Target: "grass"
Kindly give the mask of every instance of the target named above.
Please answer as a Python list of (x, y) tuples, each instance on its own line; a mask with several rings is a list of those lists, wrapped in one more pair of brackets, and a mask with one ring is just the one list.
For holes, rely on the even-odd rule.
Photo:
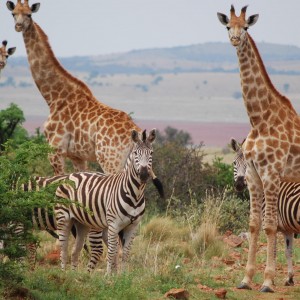
[[(262, 279), (265, 260), (265, 243), (263, 235), (261, 235), (258, 253), (258, 266), (252, 291), (239, 290), (235, 288), (243, 277), (247, 256), (247, 241), (239, 248), (231, 248), (224, 243), (217, 229), (217, 223), (212, 207), (208, 204), (206, 213), (210, 212), (202, 221), (200, 226), (193, 231), (188, 225), (179, 224), (175, 219), (167, 217), (154, 217), (142, 225), (138, 235), (134, 241), (128, 265), (124, 272), (105, 277), (106, 263), (104, 258), (94, 273), (88, 275), (86, 268), (88, 258), (86, 253), (82, 252), (79, 266), (77, 272), (68, 270), (63, 273), (60, 269), (59, 262), (51, 263), (45, 259), (46, 254), (55, 248), (54, 240), (45, 233), (39, 233), (41, 243), (36, 270), (32, 272), (26, 271), (23, 281), (20, 285), (27, 290), (27, 299), (34, 299), (51, 300), (55, 299), (64, 300), (70, 299), (74, 300), (89, 299), (121, 300), (165, 299), (164, 294), (173, 288), (185, 288), (189, 293), (189, 299), (218, 299), (215, 295), (216, 290), (223, 288), (227, 290), (226, 299), (255, 299), (300, 299), (300, 276), (299, 253), (300, 240), (295, 240), (295, 277), (296, 287), (284, 287), (283, 283), (286, 276), (286, 265), (282, 238), (280, 237), (278, 243), (278, 262), (276, 276), (276, 294), (263, 294), (259, 292)], [(7, 299), (26, 299), (21, 297), (7, 297)], [(15, 296), (21, 290), (15, 289)], [(7, 296), (10, 291), (6, 291)]]

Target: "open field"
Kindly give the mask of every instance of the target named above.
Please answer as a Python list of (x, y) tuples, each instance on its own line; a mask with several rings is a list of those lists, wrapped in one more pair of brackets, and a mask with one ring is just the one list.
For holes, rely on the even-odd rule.
[[(53, 299), (70, 300), (96, 299), (101, 300), (131, 300), (154, 299), (158, 300), (167, 299), (163, 296), (172, 289), (184, 289), (189, 295), (189, 300), (217, 300), (216, 291), (226, 290), (226, 299), (245, 300), (296, 300), (300, 298), (300, 240), (295, 240), (295, 251), (294, 255), (295, 271), (295, 286), (287, 287), (283, 284), (286, 277), (286, 262), (284, 257), (283, 240), (279, 235), (275, 289), (275, 294), (264, 294), (259, 292), (264, 266), (266, 244), (262, 236), (259, 243), (257, 273), (254, 279), (253, 290), (240, 290), (236, 288), (243, 276), (245, 267), (248, 245), (246, 241), (239, 247), (231, 247), (222, 241), (224, 237), (214, 237), (216, 240), (208, 242), (206, 252), (195, 254), (192, 241), (182, 235), (183, 228), (165, 219), (164, 227), (159, 230), (161, 237), (154, 237), (150, 240), (145, 229), (150, 228), (149, 223), (142, 226), (140, 232), (134, 241), (128, 269), (124, 273), (108, 277), (104, 277), (106, 266), (105, 258), (101, 261), (96, 271), (90, 275), (85, 271), (88, 257), (82, 252), (80, 266), (76, 272), (68, 270), (64, 272), (60, 271), (58, 256), (53, 243), (46, 234), (42, 234), (42, 247), (39, 251), (39, 256), (36, 271), (28, 273), (24, 282), (34, 299), (53, 300)], [(173, 233), (168, 232), (171, 225)], [(153, 234), (159, 232), (154, 230)]]
[[(190, 132), (194, 143), (204, 142), (207, 146), (225, 147), (231, 137), (242, 139), (246, 136), (249, 130), (248, 117), (240, 93), (239, 75), (235, 73), (181, 73), (177, 74), (149, 75), (120, 75), (97, 77), (90, 86), (96, 97), (106, 104), (131, 114), (138, 124), (142, 127), (164, 129), (167, 125)], [(43, 126), (48, 114), (48, 107), (32, 81), (29, 87), (0, 87), (1, 96), (0, 109), (4, 109), (12, 102), (16, 103), (24, 112), (26, 120), (25, 127), (32, 133), (35, 128)], [(296, 110), (300, 112), (300, 75), (273, 75), (272, 79), (276, 87), (283, 92), (285, 84), (289, 85), (287, 94)], [(78, 77), (86, 81), (88, 74), (78, 73)], [(4, 75), (0, 81), (6, 80)]]

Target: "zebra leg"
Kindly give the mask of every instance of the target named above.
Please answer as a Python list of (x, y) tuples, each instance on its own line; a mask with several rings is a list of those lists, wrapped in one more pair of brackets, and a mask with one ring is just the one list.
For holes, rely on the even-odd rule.
[[(97, 231), (91, 230), (88, 235), (88, 237), (91, 249), (91, 254), (89, 263), (87, 268), (88, 272), (92, 272), (95, 268), (101, 257), (103, 253), (102, 233), (102, 231)], [(107, 245), (107, 241), (106, 239), (106, 243)]]
[(33, 270), (35, 269), (36, 260), (37, 252), (37, 247), (36, 243), (29, 243), (27, 246), (27, 250), (29, 263), (30, 269)]
[(293, 235), (292, 233), (286, 234), (288, 233), (284, 233), (285, 245), (285, 254), (288, 266), (288, 277), (285, 282), (285, 286), (294, 286), (294, 282), (293, 279), (294, 275), (292, 258), (293, 256)]
[(74, 245), (72, 251), (71, 263), (72, 265), (72, 270), (74, 270), (77, 268), (80, 251), (82, 250), (85, 240), (86, 237), (89, 231), (89, 227), (88, 227), (77, 222), (75, 223), (76, 231), (76, 237)]
[(129, 255), (133, 240), (136, 234), (138, 228), (137, 223), (132, 223), (134, 224), (131, 224), (122, 230), (119, 235), (122, 243), (123, 248), (122, 263), (122, 271), (125, 269), (126, 263), (128, 259)]
[(109, 226), (108, 229), (108, 244), (107, 263), (107, 270), (106, 274), (109, 275), (113, 272), (116, 272), (117, 270), (117, 262), (118, 242), (118, 229), (117, 231), (115, 227)]
[(63, 206), (56, 206), (55, 208), (56, 216), (57, 232), (59, 237), (60, 253), (61, 266), (62, 270), (65, 270), (67, 264), (68, 254), (68, 242), (71, 230), (73, 223), (70, 218), (69, 213), (67, 208)]

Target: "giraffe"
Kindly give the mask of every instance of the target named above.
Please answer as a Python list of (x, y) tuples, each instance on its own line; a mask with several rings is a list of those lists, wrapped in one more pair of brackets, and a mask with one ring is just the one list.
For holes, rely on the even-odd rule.
[(274, 254), (277, 225), (277, 202), (280, 185), (280, 181), (292, 181), (299, 182), (300, 178), (300, 120), (290, 101), (278, 92), (272, 83), (266, 71), (264, 64), (254, 41), (247, 31), (249, 27), (256, 23), (259, 15), (255, 14), (246, 19), (247, 6), (243, 7), (239, 17), (235, 13), (235, 9), (231, 5), (230, 18), (221, 13), (216, 13), (220, 22), (227, 27), (231, 44), (236, 48), (239, 63), (241, 84), (244, 102), (251, 125), (251, 129), (244, 144), (244, 152), (247, 163), (247, 172), (246, 177), (250, 194), (250, 217), (249, 221), (250, 237), (248, 258), (244, 277), (238, 288), (251, 289), (251, 282), (255, 273), (256, 255), (258, 236), (262, 221), (261, 215), (263, 195), (265, 198), (265, 216), (263, 224), (263, 228), (267, 238), (267, 257), (263, 283), (261, 288), (261, 292), (274, 292), (275, 262)]
[(7, 43), (7, 41), (5, 40), (3, 41), (2, 42), (2, 47), (0, 49), (0, 71), (5, 68), (7, 62), (7, 58), (13, 54), (15, 53), (16, 47), (14, 47), (6, 49)]
[(36, 13), (40, 7), (40, 3), (29, 5), (28, 0), (18, 0), (16, 5), (11, 1), (6, 1), (7, 8), (11, 11), (14, 18), (16, 32), (22, 32), (32, 75), (36, 85), (49, 107), (50, 113), (44, 127), (44, 132), (48, 142), (56, 151), (48, 157), (56, 175), (64, 173), (65, 158), (69, 158), (72, 162), (75, 171), (86, 171), (88, 161), (97, 161), (104, 172), (109, 174), (118, 172), (122, 169), (133, 145), (130, 134), (132, 130), (142, 131), (125, 112), (112, 108), (98, 101), (86, 84), (73, 76), (64, 69), (56, 58), (49, 43), (48, 38), (41, 28), (32, 18), (32, 13)]

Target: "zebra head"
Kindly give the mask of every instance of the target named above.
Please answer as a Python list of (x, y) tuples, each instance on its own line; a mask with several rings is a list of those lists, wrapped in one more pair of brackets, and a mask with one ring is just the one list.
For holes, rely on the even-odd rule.
[(246, 172), (246, 168), (247, 166), (244, 157), (242, 149), (242, 145), (239, 144), (236, 140), (232, 138), (231, 141), (231, 145), (232, 149), (236, 152), (236, 154), (234, 158), (233, 165), (234, 171), (233, 169), (234, 175), (234, 186), (236, 190), (236, 191), (241, 192), (247, 187), (246, 178), (245, 176)]
[(132, 154), (132, 158), (133, 164), (138, 176), (142, 183), (146, 183), (147, 180), (152, 173), (152, 159), (153, 149), (152, 144), (156, 138), (156, 134), (155, 129), (152, 129), (147, 137), (146, 130), (142, 131), (142, 138), (140, 138), (139, 133), (135, 130), (132, 131), (132, 139), (134, 143)]

